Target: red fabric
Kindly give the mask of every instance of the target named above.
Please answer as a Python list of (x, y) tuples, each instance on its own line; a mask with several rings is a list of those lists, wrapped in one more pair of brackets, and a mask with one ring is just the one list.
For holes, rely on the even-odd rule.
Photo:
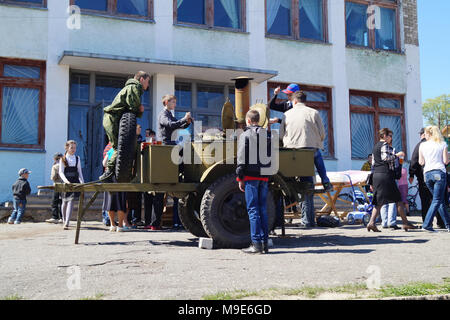
[[(263, 181), (268, 182), (269, 180), (269, 178), (265, 177), (256, 177), (244, 176), (244, 181), (243, 179), (244, 183), (246, 181)], [(237, 178), (235, 179), (238, 181), (242, 181), (241, 179)]]
[(103, 160), (105, 157), (108, 152), (112, 147), (111, 143), (108, 143), (105, 148), (103, 152)]

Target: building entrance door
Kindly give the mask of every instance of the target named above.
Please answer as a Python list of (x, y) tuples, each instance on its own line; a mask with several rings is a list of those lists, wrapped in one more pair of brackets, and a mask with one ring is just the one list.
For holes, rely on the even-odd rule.
[(70, 105), (69, 112), (69, 128), (68, 139), (77, 141), (77, 150), (76, 154), (80, 157), (85, 182), (96, 180), (103, 173), (102, 158), (105, 141), (105, 136), (102, 123), (104, 103), (100, 103), (92, 106)]

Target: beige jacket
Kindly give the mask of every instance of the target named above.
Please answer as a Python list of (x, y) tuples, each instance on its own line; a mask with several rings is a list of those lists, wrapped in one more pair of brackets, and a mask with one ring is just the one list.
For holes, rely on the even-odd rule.
[(63, 182), (59, 175), (59, 163), (57, 163), (53, 165), (51, 171), (51, 175), (50, 179), (55, 183), (61, 183)]
[(307, 106), (302, 103), (297, 103), (294, 107), (287, 111), (284, 114), (280, 128), (280, 138), (283, 142), (283, 147), (288, 148), (312, 148), (323, 149), (323, 142), (325, 138), (325, 129), (322, 120), (318, 111)]

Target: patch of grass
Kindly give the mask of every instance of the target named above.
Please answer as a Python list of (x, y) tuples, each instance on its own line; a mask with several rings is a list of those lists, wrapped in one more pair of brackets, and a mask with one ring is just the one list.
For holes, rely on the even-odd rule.
[(236, 290), (238, 291), (230, 292), (232, 291), (224, 292), (220, 292), (216, 294), (203, 296), (202, 299), (205, 300), (233, 300), (245, 298), (246, 297), (255, 296), (259, 295), (255, 292), (253, 292), (242, 290)]
[(446, 280), (443, 284), (421, 283), (414, 283), (401, 286), (386, 286), (381, 288), (378, 297), (384, 298), (389, 297), (394, 297), (417, 296), (435, 295), (444, 294), (450, 294), (450, 282)]
[(8, 296), (7, 296), (0, 298), (0, 300), (24, 300), (25, 298), (16, 294)]
[(98, 293), (94, 295), (94, 296), (82, 298), (79, 300), (104, 300), (102, 299), (106, 296), (105, 295), (104, 293)]
[(318, 298), (321, 294), (332, 293), (347, 295), (346, 299), (356, 299), (373, 298), (378, 299), (382, 298), (397, 297), (420, 296), (450, 294), (450, 278), (444, 278), (444, 282), (440, 284), (426, 283), (415, 283), (399, 286), (388, 285), (378, 289), (369, 289), (365, 283), (349, 284), (330, 288), (316, 287), (286, 288), (271, 288), (258, 291), (248, 291), (242, 290), (222, 292), (212, 295), (203, 296), (203, 300), (236, 300), (248, 297), (259, 297), (275, 299), (285, 296), (295, 296), (313, 299)]

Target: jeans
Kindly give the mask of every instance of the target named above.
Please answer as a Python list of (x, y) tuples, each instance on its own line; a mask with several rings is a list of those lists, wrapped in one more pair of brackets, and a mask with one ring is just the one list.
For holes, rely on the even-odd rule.
[(318, 173), (321, 179), (322, 184), (329, 183), (330, 181), (328, 177), (321, 152), (319, 149), (317, 149), (314, 155), (314, 163)]
[(13, 199), (13, 207), (14, 209), (8, 221), (12, 222), (14, 221), (21, 222), (26, 208), (26, 205), (27, 201), (25, 200), (21, 200)]
[(438, 170), (432, 170), (425, 173), (425, 180), (426, 184), (433, 196), (431, 204), (424, 221), (422, 228), (425, 229), (432, 229), (433, 218), (438, 211), (444, 223), (446, 228), (450, 228), (450, 219), (446, 210), (445, 203), (446, 188), (447, 184), (446, 177), (446, 173), (442, 171)]
[[(301, 220), (302, 224), (303, 224), (308, 227), (315, 227), (316, 225), (315, 219), (314, 198), (314, 194), (309, 192), (307, 193), (301, 194), (300, 203), (300, 207), (302, 216)], [(308, 182), (312, 184), (314, 183), (313, 177), (300, 177), (300, 182)]]
[(108, 211), (102, 211), (102, 220), (104, 225), (106, 225), (110, 224), (110, 220), (109, 216)]
[(380, 212), (381, 217), (382, 221), (382, 226), (385, 227), (391, 227), (396, 225), (396, 221), (397, 213), (396, 203), (390, 203), (382, 206)]
[(249, 218), (250, 226), (251, 240), (253, 243), (266, 242), (268, 239), (268, 225), (267, 204), (268, 186), (268, 182), (264, 181), (254, 180), (256, 181), (245, 181), (245, 196)]

